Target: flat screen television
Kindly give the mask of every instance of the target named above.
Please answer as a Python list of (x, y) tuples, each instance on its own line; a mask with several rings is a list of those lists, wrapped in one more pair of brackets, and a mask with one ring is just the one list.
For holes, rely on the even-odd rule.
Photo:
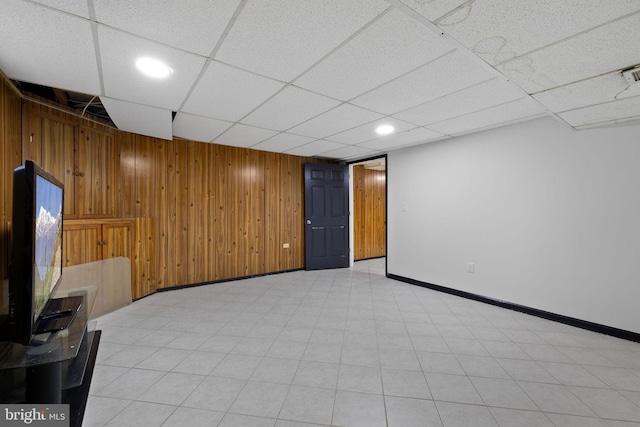
[(9, 303), (8, 330), (11, 340), (25, 345), (29, 344), (52, 293), (61, 280), (62, 272), (62, 238), (64, 185), (32, 161), (26, 161), (24, 165), (15, 169), (13, 176), (13, 207), (10, 260), (9, 265)]

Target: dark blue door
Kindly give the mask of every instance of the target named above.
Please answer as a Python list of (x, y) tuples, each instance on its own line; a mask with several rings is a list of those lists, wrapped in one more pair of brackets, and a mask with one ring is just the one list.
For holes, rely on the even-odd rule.
[(342, 165), (306, 163), (305, 168), (305, 235), (306, 269), (311, 270), (349, 267), (350, 260), (349, 253), (349, 187), (348, 166)]

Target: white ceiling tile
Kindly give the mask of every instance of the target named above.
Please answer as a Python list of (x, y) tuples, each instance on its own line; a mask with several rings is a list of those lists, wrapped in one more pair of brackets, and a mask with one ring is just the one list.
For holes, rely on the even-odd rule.
[(588, 125), (579, 126), (574, 129), (581, 130), (593, 128), (618, 127), (636, 126), (640, 126), (640, 117), (636, 117), (638, 118), (633, 118), (614, 120), (610, 122), (606, 122)]
[(178, 113), (173, 120), (173, 135), (180, 137), (197, 141), (210, 142), (223, 132), (229, 128), (234, 123), (183, 113)]
[(83, 19), (38, 5), (16, 0), (3, 0), (0, 16), (0, 68), (8, 77), (32, 83), (89, 94), (99, 95), (101, 90), (90, 22)]
[(335, 100), (306, 91), (292, 86), (288, 86), (283, 90), (258, 108), (242, 120), (243, 123), (261, 127), (283, 131), (288, 129), (327, 111), (335, 107), (341, 103)]
[(468, 0), (398, 0), (406, 5), (431, 21), (434, 21), (466, 2)]
[(353, 100), (352, 103), (386, 114), (392, 114), (412, 107), (492, 78), (495, 74), (480, 66), (457, 51), (453, 51), (414, 71), (384, 85)]
[(89, 18), (89, 11), (88, 7), (87, 0), (33, 0), (38, 3), (46, 5), (69, 13), (86, 18)]
[(300, 1), (296, 0), (261, 0), (248, 2), (240, 14), (217, 54), (216, 59), (271, 77), (288, 82), (319, 60), (389, 6), (382, 0), (357, 1), (329, 0)]
[(296, 81), (296, 85), (342, 100), (349, 100), (438, 57), (453, 48), (428, 29), (399, 11), (393, 10), (374, 23)]
[(450, 135), (457, 135), (467, 133), (471, 131), (487, 129), (520, 120), (538, 117), (547, 112), (541, 106), (534, 101), (528, 98), (524, 98), (497, 106), (429, 125), (428, 128), (440, 133)]
[(375, 131), (376, 128), (381, 125), (392, 125), (395, 129), (395, 133), (403, 132), (415, 127), (415, 125), (390, 117), (386, 117), (337, 134), (327, 137), (329, 140), (352, 145), (378, 138), (381, 138)]
[[(100, 25), (99, 36), (105, 94), (110, 97), (147, 105), (151, 105), (172, 110), (177, 110), (183, 102), (187, 94), (204, 66), (205, 59), (196, 55), (150, 41)], [(167, 79), (156, 79), (147, 77), (138, 71), (135, 65), (135, 60), (143, 56), (149, 56), (163, 61), (174, 71)]]
[(335, 150), (322, 153), (323, 158), (324, 157), (336, 159), (350, 159), (359, 158), (370, 157), (374, 155), (380, 154), (380, 152), (375, 150), (357, 146), (348, 146)]
[(421, 127), (404, 132), (380, 138), (375, 140), (362, 143), (357, 146), (362, 147), (379, 150), (390, 150), (417, 144), (424, 143), (446, 138), (448, 137), (440, 133), (427, 129)]
[(262, 141), (271, 137), (278, 133), (277, 131), (239, 124), (235, 124), (235, 125), (218, 137), (213, 142), (224, 145), (243, 147), (250, 147), (255, 145)]
[(491, 64), (497, 64), (587, 30), (633, 12), (640, 10), (640, 6), (637, 0), (577, 0), (568, 1), (546, 0), (487, 0), (470, 2), (455, 12), (442, 19), (437, 23), (443, 30)]
[(172, 112), (169, 110), (131, 103), (106, 97), (100, 97), (101, 101), (115, 125), (121, 130), (162, 139), (172, 140)]
[(620, 72), (617, 71), (589, 79), (534, 94), (533, 97), (543, 104), (552, 111), (559, 112), (588, 106), (597, 104), (640, 95), (640, 84), (629, 85)]
[(278, 152), (282, 152), (310, 143), (316, 139), (303, 136), (295, 135), (282, 132), (252, 147), (254, 149), (265, 151)]
[(618, 120), (634, 118), (640, 115), (640, 96), (623, 99), (611, 102), (568, 111), (557, 114), (564, 120), (576, 127), (589, 125), (604, 122), (608, 122)]
[(640, 13), (631, 17), (623, 19), (518, 58), (500, 65), (498, 69), (527, 91), (533, 93), (624, 68), (640, 63), (640, 50), (635, 43), (624, 42), (633, 34), (637, 34), (640, 27)]
[(527, 96), (521, 90), (511, 83), (499, 78), (495, 78), (484, 82), (401, 112), (393, 115), (395, 117), (422, 126), (427, 125), (504, 103)]
[(317, 156), (323, 153), (329, 152), (337, 149), (347, 147), (343, 144), (324, 140), (318, 140), (308, 144), (286, 151), (287, 154), (295, 155), (300, 156)]
[(289, 132), (316, 138), (323, 138), (381, 118), (384, 116), (349, 104), (342, 104), (337, 107), (305, 122), (289, 130)]
[(186, 2), (164, 0), (160, 1), (104, 0), (93, 1), (97, 20), (109, 26), (164, 43), (169, 45), (205, 56), (209, 56), (233, 15), (241, 0), (190, 0)]
[(186, 112), (223, 120), (238, 121), (285, 86), (282, 83), (217, 62), (211, 62), (187, 100), (182, 110)]

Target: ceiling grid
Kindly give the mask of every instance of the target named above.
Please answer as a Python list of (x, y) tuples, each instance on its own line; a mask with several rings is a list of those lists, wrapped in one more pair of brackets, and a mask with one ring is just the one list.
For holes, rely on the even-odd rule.
[[(444, 139), (550, 115), (575, 130), (640, 122), (640, 84), (629, 84), (620, 72), (640, 63), (640, 2), (636, 0), (392, 0), (316, 0), (307, 3), (294, 0), (249, 0), (133, 2), (126, 0), (3, 0), (3, 12), (0, 16), (0, 69), (21, 88), (38, 85), (85, 95), (74, 99), (99, 99), (116, 126), (123, 130), (165, 139), (177, 137), (271, 151), (344, 160), (373, 157), (400, 148)], [(134, 61), (143, 55), (164, 61), (172, 72), (166, 80), (151, 80), (139, 74)], [(376, 135), (375, 126), (393, 123), (395, 132), (386, 136)]]

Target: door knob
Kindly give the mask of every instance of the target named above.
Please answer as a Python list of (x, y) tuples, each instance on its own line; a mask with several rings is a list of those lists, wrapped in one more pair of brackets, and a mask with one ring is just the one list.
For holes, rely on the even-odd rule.
[(311, 225), (311, 221), (309, 218), (307, 221), (306, 219), (306, 224), (309, 225)]

